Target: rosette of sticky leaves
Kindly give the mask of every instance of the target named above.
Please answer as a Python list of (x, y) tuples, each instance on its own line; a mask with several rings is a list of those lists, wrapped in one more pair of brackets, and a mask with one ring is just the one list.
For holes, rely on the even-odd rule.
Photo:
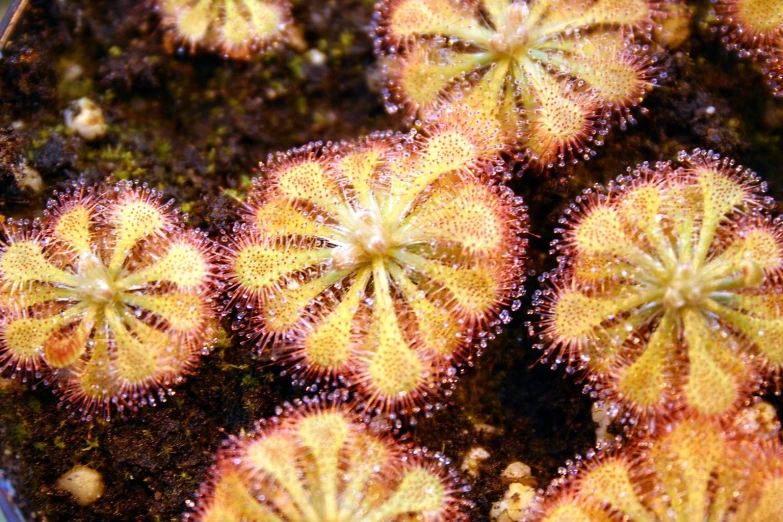
[(384, 0), (379, 7), (378, 49), (387, 72), (389, 106), (395, 111), (400, 104), (419, 118), (437, 117), (438, 109), (452, 104), (493, 116), (505, 130), (499, 137), (513, 148), (524, 151), (529, 161), (541, 168), (592, 155), (591, 144), (600, 144), (612, 120), (619, 120), (621, 127), (634, 120), (631, 109), (639, 104), (657, 82), (661, 72), (648, 37), (662, 15), (663, 1), (637, 0)]
[(32, 224), (15, 222), (4, 227), (5, 240), (0, 251), (0, 354), (4, 366), (16, 374), (55, 382), (69, 408), (74, 405), (83, 418), (90, 418), (95, 412), (108, 416), (113, 411), (123, 412), (164, 399), (170, 385), (181, 380), (213, 342), (214, 246), (201, 232), (185, 228), (180, 218), (156, 191), (136, 184), (122, 183), (88, 188), (81, 184), (49, 201), (45, 218)]
[(668, 162), (641, 166), (606, 189), (589, 190), (570, 207), (562, 220), (561, 239), (553, 242), (562, 266), (545, 278), (544, 288), (534, 295), (535, 312), (540, 316), (531, 333), (540, 335), (546, 360), (556, 365), (565, 361), (571, 370), (585, 370), (601, 396), (627, 405), (640, 414), (664, 415), (682, 406), (707, 414), (722, 414), (744, 401), (762, 377), (776, 376), (783, 362), (783, 286), (780, 279), (782, 245), (781, 224), (767, 212), (771, 201), (763, 196), (764, 184), (752, 173), (710, 152), (696, 150), (692, 154), (680, 153), (679, 164)]
[(455, 381), (455, 365), (469, 361), (508, 319), (508, 309), (522, 293), (525, 216), (521, 200), (494, 179), (494, 166), (484, 160), (487, 151), (478, 125), (445, 124), (428, 129), (428, 136), (379, 134), (357, 142), (310, 146), (282, 155), (266, 166), (266, 177), (257, 180), (248, 201), (244, 224), (228, 248), (226, 267), (230, 309), (240, 318), (236, 327), (251, 339), (277, 343), (276, 351), (292, 373), (317, 382), (333, 376), (355, 387), (368, 406), (393, 413), (418, 409), (439, 386)]
[(740, 57), (757, 59), (762, 65), (762, 71), (776, 96), (783, 96), (783, 3), (776, 0), (715, 0), (721, 39), (728, 49), (737, 53)]
[(783, 511), (783, 453), (779, 443), (733, 432), (715, 421), (697, 417), (683, 420), (663, 430), (659, 436), (638, 441), (618, 450), (604, 450), (604, 454), (594, 455), (577, 465), (572, 462), (564, 468), (564, 476), (553, 483), (538, 513), (528, 519), (534, 522), (607, 522), (622, 520), (630, 522), (699, 521), (726, 522), (759, 522), (779, 520)]
[(291, 23), (291, 6), (289, 0), (157, 0), (162, 26), (166, 29), (173, 45), (184, 45), (192, 51), (200, 48), (219, 53), (226, 57), (239, 60), (248, 60), (254, 54), (286, 41), (289, 36), (289, 27)]
[(332, 407), (324, 409), (311, 408), (290, 413), (263, 426), (251, 435), (232, 439), (227, 447), (221, 450), (209, 478), (201, 488), (194, 511), (185, 518), (197, 522), (297, 522), (301, 521), (358, 522), (390, 522), (416, 520), (431, 522), (467, 521), (461, 496), (464, 487), (444, 456), (401, 447), (388, 437), (377, 435), (345, 409)]

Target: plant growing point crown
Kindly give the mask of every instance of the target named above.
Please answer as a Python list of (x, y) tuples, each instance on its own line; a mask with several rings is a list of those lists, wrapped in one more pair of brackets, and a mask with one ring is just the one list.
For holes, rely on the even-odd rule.
[(662, 7), (666, 2), (646, 0), (479, 0), (385, 0), (380, 4), (377, 48), (387, 72), (389, 106), (396, 110), (399, 103), (419, 118), (438, 118), (437, 112), (445, 106), (463, 106), (494, 118), (504, 131), (499, 137), (508, 148), (524, 150), (527, 160), (541, 168), (564, 164), (578, 157), (588, 158), (592, 154), (591, 143), (600, 144), (612, 119), (617, 116), (622, 127), (634, 121), (631, 109), (639, 104), (661, 75), (648, 36), (663, 15)]
[(162, 26), (167, 29), (175, 45), (185, 45), (192, 50), (200, 48), (218, 52), (226, 57), (241, 60), (249, 60), (253, 54), (283, 42), (289, 37), (288, 31), (291, 20), (291, 6), (289, 0), (157, 0)]
[(221, 450), (208, 480), (201, 488), (195, 510), (185, 519), (195, 522), (292, 522), (300, 521), (361, 522), (401, 522), (412, 520), (431, 522), (467, 521), (461, 494), (464, 487), (446, 458), (400, 447), (391, 438), (376, 435), (344, 407), (311, 408), (287, 414), (246, 437), (234, 438), (228, 448)]
[(200, 231), (188, 230), (156, 191), (131, 183), (86, 188), (81, 184), (49, 201), (44, 219), (33, 225), (11, 223), (4, 231), (6, 239), (0, 252), (0, 355), (4, 367), (28, 377), (55, 382), (68, 407), (75, 407), (84, 419), (96, 413), (106, 415), (156, 404), (156, 395), (163, 401), (170, 385), (180, 381), (212, 343), (215, 309), (213, 305), (215, 272), (213, 244)]
[(721, 40), (730, 51), (735, 51), (742, 58), (750, 57), (762, 63), (762, 72), (776, 97), (783, 96), (783, 4), (774, 0), (714, 0), (718, 17), (718, 28), (721, 35)]
[(238, 316), (239, 327), (249, 339), (280, 343), (283, 360), (291, 371), (309, 381), (336, 376), (354, 386), (368, 407), (390, 412), (417, 410), (440, 386), (456, 380), (455, 365), (471, 360), (508, 316), (505, 310), (522, 294), (522, 265), (525, 254), (525, 214), (521, 199), (496, 181), (487, 160), (486, 130), (475, 120), (469, 125), (457, 119), (428, 129), (428, 136), (379, 134), (358, 142), (309, 146), (281, 156), (266, 167), (266, 177), (255, 182), (243, 224), (224, 262), (228, 280), (229, 306)]
[(545, 360), (557, 365), (565, 361), (572, 369), (586, 372), (599, 396), (628, 405), (637, 413), (666, 416), (682, 406), (710, 416), (726, 413), (747, 399), (762, 377), (776, 377), (783, 363), (783, 305), (780, 272), (783, 265), (783, 237), (780, 221), (769, 214), (770, 200), (763, 195), (764, 185), (756, 175), (711, 152), (697, 150), (690, 154), (680, 153), (679, 163), (663, 162), (652, 167), (644, 164), (606, 189), (587, 190), (567, 211), (559, 231), (562, 238), (552, 243), (562, 265), (545, 279), (544, 288), (533, 297), (539, 319), (530, 332), (541, 337)]
[(625, 520), (629, 522), (698, 521), (733, 522), (764, 522), (778, 520), (783, 512), (783, 454), (779, 441), (766, 441), (750, 435), (735, 433), (715, 421), (694, 417), (678, 421), (654, 438), (638, 441), (608, 455), (592, 456), (579, 465), (568, 464), (563, 477), (555, 481), (539, 513), (528, 520), (532, 522), (610, 522), (614, 520)]

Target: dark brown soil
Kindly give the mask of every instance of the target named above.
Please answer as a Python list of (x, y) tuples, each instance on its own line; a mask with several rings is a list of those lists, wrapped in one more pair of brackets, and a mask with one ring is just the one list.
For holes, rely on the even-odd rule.
[[(110, 176), (143, 180), (173, 198), (190, 214), (190, 221), (216, 237), (236, 218), (237, 201), (266, 155), (317, 140), (349, 139), (379, 129), (402, 127), (383, 111), (371, 41), (372, 0), (296, 0), (295, 15), (310, 48), (324, 52), (326, 63), (316, 66), (303, 54), (286, 48), (242, 64), (207, 55), (166, 55), (154, 10), (144, 3), (125, 0), (34, 0), (15, 39), (0, 61), (0, 214), (23, 218), (38, 215), (51, 192), (80, 177), (95, 182)], [(179, 521), (225, 434), (250, 428), (254, 420), (274, 414), (275, 406), (305, 393), (242, 346), (229, 342), (204, 360), (199, 370), (166, 402), (131, 419), (83, 424), (70, 417), (45, 386), (32, 390), (18, 382), (0, 381), (0, 461), (16, 487), (24, 513), (32, 520), (67, 521)], [(671, 58), (669, 80), (644, 102), (650, 113), (625, 132), (613, 131), (595, 159), (546, 176), (527, 174), (511, 184), (529, 203), (532, 232), (529, 271), (539, 274), (552, 266), (547, 247), (563, 205), (587, 186), (613, 178), (640, 161), (673, 158), (680, 149), (710, 148), (740, 160), (769, 180), (772, 195), (783, 200), (781, 132), (783, 104), (770, 95), (754, 65), (728, 57), (701, 21), (710, 11), (704, 6), (697, 9), (692, 36)], [(529, 463), (542, 486), (552, 479), (565, 460), (595, 444), (590, 401), (570, 375), (535, 364), (538, 358), (524, 329), (526, 301), (513, 322), (460, 381), (448, 407), (401, 435), (405, 439), (449, 454), (458, 464), (470, 446), (481, 445), (491, 453), (468, 497), (475, 503), (472, 520), (484, 520), (504, 489), (497, 476), (514, 459)], [(90, 144), (65, 130), (62, 112), (71, 101), (88, 94), (103, 108), (111, 128), (106, 138)], [(84, 509), (53, 487), (57, 478), (75, 464), (85, 464), (102, 472), (107, 488), (104, 498)], [(19, 163), (24, 160), (41, 174), (45, 186), (39, 194), (19, 183)], [(478, 432), (476, 423), (494, 426), (495, 433)], [(531, 276), (527, 288), (534, 289), (537, 277)]]

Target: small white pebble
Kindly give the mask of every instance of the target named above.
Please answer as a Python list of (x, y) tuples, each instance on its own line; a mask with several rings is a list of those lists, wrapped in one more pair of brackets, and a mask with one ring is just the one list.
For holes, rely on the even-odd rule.
[(602, 404), (594, 403), (592, 409), (592, 420), (597, 424), (596, 429), (596, 441), (599, 443), (608, 441), (610, 438), (608, 431), (610, 426), (615, 419), (618, 409), (615, 404), (607, 403)]
[(479, 473), (479, 468), (482, 462), (488, 459), (491, 455), (482, 447), (477, 446), (468, 450), (461, 464), (461, 470), (474, 478), (478, 477)]
[(325, 64), (327, 58), (324, 53), (317, 49), (310, 49), (305, 55), (307, 59), (312, 65), (317, 66), (321, 66)]
[(64, 111), (65, 124), (68, 129), (78, 134), (87, 141), (91, 141), (104, 136), (108, 130), (101, 107), (88, 98), (81, 98), (71, 104), (69, 108)]
[(531, 486), (536, 486), (536, 480), (533, 478), (531, 468), (527, 465), (518, 461), (510, 464), (505, 468), (501, 474), (501, 479), (507, 483), (519, 483)]
[(33, 192), (37, 194), (43, 190), (43, 181), (39, 172), (25, 163), (21, 163), (15, 171), (15, 177), (18, 184), (22, 187), (28, 188)]
[(496, 435), (501, 431), (497, 427), (484, 423), (477, 423), (473, 425), (475, 430), (478, 433), (490, 435)]
[(536, 503), (536, 491), (531, 487), (523, 484), (511, 483), (501, 500), (493, 504), (490, 513), (490, 519), (494, 522), (518, 522), (524, 520), (525, 515), (530, 512)]
[(781, 426), (776, 409), (773, 405), (765, 401), (761, 401), (751, 406), (743, 408), (737, 413), (735, 422), (739, 430), (745, 433), (750, 434), (762, 439), (775, 439), (779, 437)]
[(65, 68), (63, 72), (63, 80), (68, 81), (74, 81), (80, 78), (84, 73), (84, 69), (80, 65), (76, 63), (72, 63)]
[(94, 502), (103, 495), (104, 487), (102, 476), (98, 471), (83, 465), (77, 465), (57, 479), (56, 487), (70, 493), (79, 505), (86, 506)]
[(384, 76), (382, 68), (378, 66), (370, 66), (365, 68), (365, 75), (366, 83), (370, 91), (377, 94), (381, 93), (385, 87)]

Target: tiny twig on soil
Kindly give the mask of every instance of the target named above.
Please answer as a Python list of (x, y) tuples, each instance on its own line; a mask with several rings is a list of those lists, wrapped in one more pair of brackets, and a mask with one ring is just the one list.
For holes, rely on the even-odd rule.
[(13, 0), (11, 4), (0, 22), (0, 52), (4, 49), (22, 15), (24, 12), (29, 0)]

